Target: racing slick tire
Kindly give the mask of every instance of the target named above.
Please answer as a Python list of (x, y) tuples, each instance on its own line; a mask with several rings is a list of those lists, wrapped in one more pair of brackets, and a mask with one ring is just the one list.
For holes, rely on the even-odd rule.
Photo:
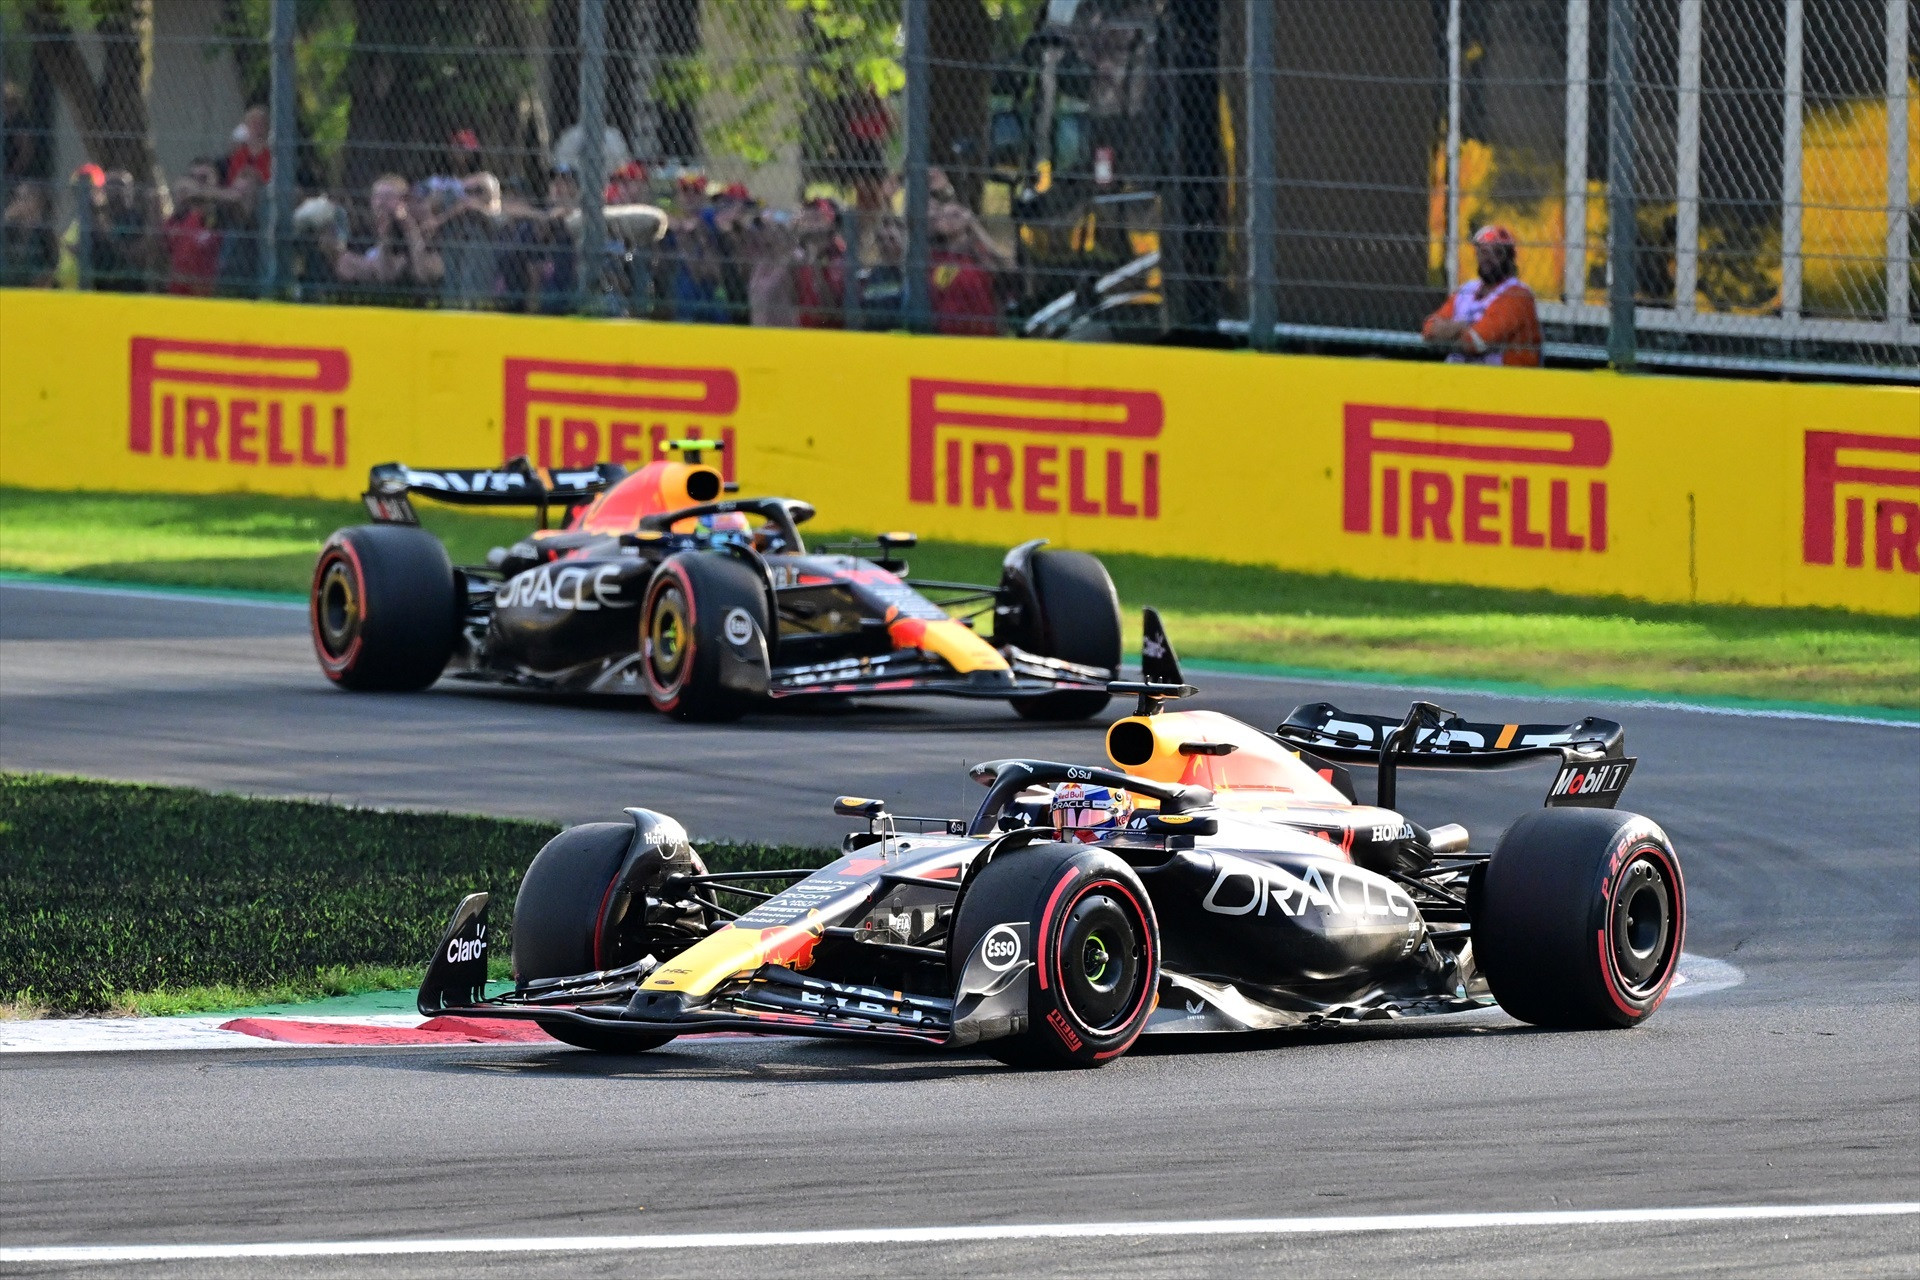
[(417, 691), (432, 685), (441, 675), (453, 653), (460, 622), (462, 588), (441, 541), (420, 527), (403, 525), (366, 525), (339, 530), (328, 539), (317, 562), (310, 593), (310, 635), (322, 670), (335, 685), (352, 691)]
[(649, 581), (641, 614), (640, 657), (647, 693), (655, 709), (680, 720), (716, 722), (738, 719), (756, 699), (729, 678), (729, 665), (739, 666), (740, 634), (764, 646), (769, 627), (765, 585), (747, 566), (730, 556), (696, 552), (671, 556), (662, 563)]
[(1504, 834), (1484, 870), (1473, 900), (1472, 940), (1476, 962), (1502, 1008), (1520, 1020), (1542, 1026), (1569, 1028), (1631, 1027), (1647, 1019), (1664, 1000), (1674, 980), (1684, 940), (1685, 890), (1678, 858), (1662, 828), (1641, 815), (1604, 809), (1552, 808), (1527, 813)]
[(983, 1042), (982, 1049), (1007, 1065), (1035, 1068), (1099, 1067), (1124, 1053), (1141, 1033), (1155, 1006), (1159, 976), (1160, 934), (1151, 902), (1134, 871), (1107, 850), (1064, 843), (1038, 845), (994, 858), (966, 887), (957, 906), (952, 936), (955, 971), (989, 933), (1004, 925), (1027, 924), (1034, 960), (1027, 978), (1029, 1015), (1024, 1028), (1013, 1035)]
[[(604, 922), (616, 880), (636, 833), (632, 823), (590, 823), (565, 830), (545, 845), (524, 874), (513, 911), (512, 970), (518, 984), (542, 978), (564, 977), (601, 970), (607, 943)], [(550, 1036), (576, 1047), (611, 1053), (639, 1053), (669, 1042), (674, 1036), (589, 1026), (566, 1018), (535, 1019)]]
[[(1108, 669), (1117, 676), (1122, 654), (1122, 623), (1116, 588), (1100, 559), (1078, 550), (1035, 550), (1031, 560), (1031, 585), (1038, 616), (1029, 621), (1022, 646), (1042, 656)], [(1104, 692), (1080, 691), (1048, 694), (1011, 700), (1014, 710), (1025, 719), (1040, 721), (1067, 721), (1091, 718), (1105, 709), (1111, 697)]]

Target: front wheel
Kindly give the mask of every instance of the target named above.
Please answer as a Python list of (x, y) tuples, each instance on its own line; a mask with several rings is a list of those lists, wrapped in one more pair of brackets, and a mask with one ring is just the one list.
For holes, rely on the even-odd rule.
[(713, 552), (677, 554), (662, 562), (648, 584), (641, 619), (640, 653), (647, 692), (656, 709), (679, 720), (724, 721), (740, 718), (766, 688), (769, 622), (764, 583), (739, 560)]
[(1124, 1053), (1141, 1033), (1154, 1008), (1159, 978), (1159, 936), (1156, 916), (1138, 877), (1124, 862), (1105, 850), (1069, 844), (1036, 845), (995, 859), (967, 887), (958, 907), (953, 933), (953, 956), (966, 957), (1000, 926), (1024, 922), (1033, 941), (1032, 968), (1028, 976), (1028, 1018), (1024, 1029), (1011, 1036), (985, 1042), (984, 1050), (1008, 1065), (1032, 1067), (1099, 1067)]
[[(1122, 626), (1116, 589), (1102, 561), (1082, 551), (1035, 550), (1030, 561), (1031, 602), (1025, 607), (1037, 616), (1029, 617), (1022, 628), (1022, 647), (1038, 654), (1109, 671), (1117, 679), (1121, 658)], [(1105, 709), (1111, 697), (1103, 691), (1072, 691), (1011, 700), (1013, 708), (1023, 718), (1040, 721), (1068, 721), (1091, 718)]]
[(1640, 815), (1603, 809), (1551, 808), (1528, 813), (1504, 834), (1486, 867), (1474, 901), (1473, 940), (1475, 959), (1501, 1006), (1513, 1016), (1536, 1025), (1575, 1028), (1630, 1027), (1643, 1021), (1659, 1007), (1672, 986), (1684, 940), (1685, 890), (1678, 858), (1662, 828)]

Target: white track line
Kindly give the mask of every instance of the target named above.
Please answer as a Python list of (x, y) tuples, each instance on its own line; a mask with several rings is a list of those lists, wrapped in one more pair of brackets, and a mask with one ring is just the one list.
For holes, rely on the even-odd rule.
[(1306, 1236), (1405, 1231), (1436, 1231), (1907, 1216), (1920, 1214), (1920, 1202), (1739, 1206), (1205, 1220), (1158, 1222), (1060, 1223), (633, 1235), (313, 1241), (271, 1243), (0, 1246), (0, 1263), (176, 1261), (265, 1258), (352, 1257), (448, 1254), (508, 1254), (776, 1248), (1032, 1240), (1246, 1236)]
[[(1201, 659), (1186, 664), (1196, 674), (1269, 682), (1402, 691), (1410, 690), (1523, 703), (1571, 704), (1665, 710), (1741, 718), (1776, 719), (1882, 726), (1920, 731), (1920, 721), (1914, 721), (1834, 712), (1724, 706), (1650, 697), (1632, 698), (1586, 696), (1576, 691), (1509, 692), (1448, 683), (1444, 678), (1430, 680), (1336, 674), (1292, 675), (1212, 667)], [(0, 588), (117, 595), (136, 598), (275, 609), (306, 610), (306, 603), (248, 599), (208, 593), (0, 579)]]

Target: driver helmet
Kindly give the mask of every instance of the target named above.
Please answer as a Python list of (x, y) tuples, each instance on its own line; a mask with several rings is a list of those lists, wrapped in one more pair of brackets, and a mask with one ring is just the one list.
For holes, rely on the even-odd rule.
[(713, 514), (697, 518), (700, 528), (714, 538), (723, 539), (730, 535), (743, 538), (751, 534), (752, 524), (746, 513), (736, 511)]
[(1056, 788), (1051, 804), (1051, 822), (1062, 840), (1091, 843), (1114, 831), (1124, 828), (1133, 811), (1134, 805), (1130, 793), (1123, 789), (1067, 783)]

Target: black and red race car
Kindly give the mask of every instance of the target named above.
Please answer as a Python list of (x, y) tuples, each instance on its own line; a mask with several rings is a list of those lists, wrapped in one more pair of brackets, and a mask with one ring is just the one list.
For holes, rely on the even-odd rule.
[[(1093, 556), (1029, 541), (1008, 552), (997, 586), (911, 578), (902, 554), (917, 543), (911, 533), (809, 549), (798, 530), (815, 509), (797, 498), (731, 498), (719, 470), (700, 461), (719, 441), (670, 441), (681, 460), (658, 460), (630, 474), (616, 464), (552, 473), (518, 459), (496, 469), (417, 469), (394, 463), (373, 467), (365, 501), (375, 523), (336, 531), (320, 553), (311, 590), (311, 633), (320, 667), (337, 686), (353, 690), (410, 690), (428, 687), (443, 675), (559, 691), (645, 695), (659, 710), (687, 720), (727, 720), (766, 700), (828, 695), (933, 694), (1008, 700), (1023, 717), (1052, 720), (1088, 718), (1105, 708), (1122, 653), (1117, 593), (1103, 565)], [(453, 566), (441, 542), (419, 525), (410, 500), (415, 495), (467, 506), (537, 507), (540, 527), (480, 565)], [(565, 513), (558, 528), (546, 527), (554, 509)]]
[[(1620, 725), (1592, 717), (1564, 725), (1474, 723), (1425, 702), (1398, 718), (1346, 712), (1323, 703), (1297, 707), (1272, 734), (1213, 711), (1162, 711), (1165, 700), (1189, 695), (1156, 622), (1149, 619), (1145, 682), (1109, 686), (1141, 701), (1107, 731), (1108, 766), (1006, 758), (972, 766), (987, 795), (969, 818), (923, 819), (890, 815), (879, 801), (842, 796), (835, 812), (866, 820), (823, 868), (711, 873), (675, 819), (634, 807), (624, 821), (572, 827), (547, 843), (524, 874), (513, 913), (513, 990), (487, 998), (488, 894), (473, 893), (458, 906), (418, 992), (421, 1013), (532, 1020), (565, 1043), (608, 1052), (640, 1052), (690, 1032), (737, 1031), (972, 1046), (1014, 1063), (1101, 1066), (1146, 1034), (1264, 1030), (1463, 1011), (1494, 1004), (1536, 1025), (1632, 1027), (1658, 1009), (1678, 973), (1686, 893), (1676, 852), (1656, 822), (1612, 808), (1633, 770)], [(1499, 769), (1535, 760), (1558, 766), (1543, 809), (1520, 816), (1486, 853), (1456, 824), (1424, 828), (1393, 808), (1400, 768)], [(1374, 766), (1380, 791), (1373, 804), (1359, 801), (1344, 762)]]

